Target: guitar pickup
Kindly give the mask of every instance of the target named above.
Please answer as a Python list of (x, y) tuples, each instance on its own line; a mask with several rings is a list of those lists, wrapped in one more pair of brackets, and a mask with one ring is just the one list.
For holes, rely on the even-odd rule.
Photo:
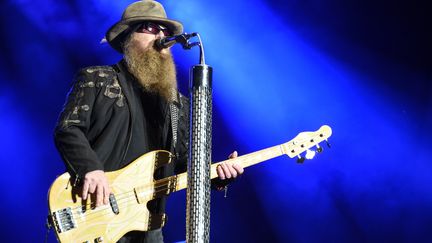
[(114, 213), (115, 214), (119, 214), (119, 208), (115, 197), (114, 194), (111, 193), (109, 196), (109, 200), (111, 208)]

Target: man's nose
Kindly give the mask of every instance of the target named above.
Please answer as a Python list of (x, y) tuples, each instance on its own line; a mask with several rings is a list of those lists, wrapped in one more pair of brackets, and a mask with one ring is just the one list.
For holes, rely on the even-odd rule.
[(156, 36), (159, 38), (165, 37), (165, 36), (163, 32), (164, 31), (159, 31), (159, 32)]

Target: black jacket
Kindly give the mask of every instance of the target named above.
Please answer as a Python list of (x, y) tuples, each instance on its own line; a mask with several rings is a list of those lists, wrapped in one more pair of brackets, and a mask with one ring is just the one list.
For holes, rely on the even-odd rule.
[[(137, 98), (133, 91), (134, 79), (122, 62), (112, 66), (95, 66), (82, 69), (77, 75), (55, 129), (55, 143), (69, 171), (73, 177), (82, 178), (87, 172), (95, 170), (112, 171), (117, 170), (125, 166), (141, 155), (148, 152), (140, 143), (142, 139), (132, 139), (135, 116), (139, 108), (135, 106), (133, 100)], [(177, 144), (172, 144), (171, 114), (169, 104), (164, 105), (162, 115), (158, 122), (163, 123), (161, 147), (156, 149), (164, 149), (172, 152), (177, 156), (176, 167), (176, 173), (186, 171), (188, 140), (188, 112), (189, 102), (187, 98), (179, 94), (178, 101), (173, 103), (178, 107), (178, 116)], [(130, 151), (132, 147), (136, 151)]]

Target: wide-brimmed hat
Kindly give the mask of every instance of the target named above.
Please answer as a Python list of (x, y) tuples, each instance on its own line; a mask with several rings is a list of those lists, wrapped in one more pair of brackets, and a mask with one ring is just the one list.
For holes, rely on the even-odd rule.
[(142, 22), (150, 21), (162, 24), (164, 26), (174, 35), (178, 35), (183, 33), (183, 26), (180, 22), (173, 20), (168, 19), (165, 11), (163, 6), (158, 2), (151, 0), (143, 0), (132, 3), (128, 6), (123, 13), (120, 21), (113, 25), (107, 32), (105, 38), (106, 40), (113, 48), (123, 54), (122, 46), (125, 39), (130, 33), (132, 28), (133, 27)]

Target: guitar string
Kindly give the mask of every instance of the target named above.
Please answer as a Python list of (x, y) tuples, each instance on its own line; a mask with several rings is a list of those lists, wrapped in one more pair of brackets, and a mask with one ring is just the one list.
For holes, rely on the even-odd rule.
[[(178, 181), (182, 178), (179, 176), (183, 174), (183, 173), (178, 175), (172, 176), (157, 180), (153, 185), (154, 185), (155, 192), (159, 192), (157, 189), (161, 187), (166, 186), (170, 180), (174, 181), (176, 181), (171, 184), (177, 184), (177, 180)], [(81, 209), (84, 207), (85, 207), (89, 206), (90, 208), (96, 205), (96, 202), (92, 202), (89, 204), (82, 205), (70, 209), (73, 210)], [(123, 195), (134, 191), (126, 191), (121, 193), (115, 194), (116, 198), (116, 202), (117, 201), (121, 200)], [(146, 189), (146, 187), (151, 187), (152, 185), (142, 185), (134, 188), (135, 189), (139, 190)]]
[[(159, 180), (154, 183), (155, 187), (153, 188), (155, 189), (153, 193), (158, 193), (164, 190), (168, 190), (173, 189), (171, 186), (176, 186), (181, 179), (180, 174), (164, 178)], [(93, 220), (87, 218), (95, 214), (99, 215), (102, 212), (106, 210), (111, 214), (113, 208), (109, 207), (100, 208), (98, 211), (97, 208), (91, 209), (95, 204), (95, 202), (91, 202), (91, 203), (72, 208), (72, 212), (74, 216), (78, 216), (77, 219), (82, 215), (81, 209), (82, 210), (86, 209), (89, 206), (92, 211), (90, 212), (84, 212), (86, 217), (85, 221)], [(129, 202), (131, 197), (134, 198), (131, 200), (137, 200), (134, 191), (127, 191), (116, 195), (116, 201), (118, 205)], [(145, 191), (152, 185), (145, 185), (134, 188), (138, 190), (142, 189), (146, 189), (141, 193), (149, 193)], [(159, 189), (159, 188), (167, 186), (170, 180), (173, 180), (174, 182), (170, 187)], [(210, 166), (215, 167), (222, 162), (218, 162), (220, 163), (215, 163)], [(79, 211), (75, 211), (78, 209)], [(104, 214), (100, 215), (103, 216)]]
[[(175, 189), (176, 186), (184, 176), (181, 177), (179, 176), (185, 173), (180, 174), (164, 178), (157, 181), (153, 184), (155, 185), (153, 193), (157, 193), (161, 192), (165, 190), (169, 190)], [(93, 211), (86, 213), (84, 213), (86, 217), (83, 221), (90, 221), (94, 219), (99, 216), (101, 217), (112, 213), (112, 209), (109, 205), (108, 207), (100, 208), (98, 211), (97, 208), (91, 209)], [(132, 200), (137, 200), (134, 191), (127, 191), (116, 195), (116, 199), (117, 205), (120, 206), (120, 204), (128, 203)], [(88, 206), (93, 207), (95, 204), (95, 202), (91, 202), (90, 204), (79, 206), (72, 208), (72, 213), (78, 220), (83, 213), (76, 210), (84, 210)], [(144, 189), (141, 193), (145, 194), (150, 192), (146, 192), (151, 185), (142, 185), (144, 186), (139, 186), (133, 189), (141, 190)], [(160, 189), (159, 188), (167, 186), (170, 180), (175, 181), (170, 186), (166, 188)], [(215, 167), (222, 162), (218, 162), (211, 165), (211, 167)], [(95, 215), (96, 213), (96, 217), (88, 219), (89, 217)], [(99, 214), (105, 211), (108, 210), (108, 212), (104, 214)], [(124, 197), (118, 197), (122, 195)]]
[[(98, 218), (108, 215), (113, 213), (112, 209), (109, 205), (108, 207), (100, 208), (100, 209), (96, 211), (97, 210), (92, 211), (87, 214), (86, 214), (84, 219), (79, 218), (79, 216), (83, 215), (79, 212), (73, 212), (73, 213), (75, 217), (78, 213), (77, 221), (85, 221), (88, 223), (97, 219)], [(150, 191), (144, 190), (141, 192), (141, 196), (146, 196), (164, 191), (164, 190), (175, 189), (177, 184), (182, 181), (186, 177), (179, 177), (177, 174), (176, 182), (170, 185), (171, 186), (166, 188), (155, 190), (154, 192)], [(135, 201), (137, 200), (134, 192), (132, 191), (128, 191), (123, 193), (124, 194), (130, 194), (125, 197), (121, 198), (120, 200), (116, 200), (118, 206), (126, 204), (130, 202), (131, 201)], [(160, 188), (162, 184), (162, 186), (167, 186), (167, 184), (160, 183), (159, 183), (157, 187), (154, 188)], [(170, 177), (166, 178), (159, 180), (162, 182), (169, 181)], [(138, 187), (135, 187), (141, 189), (145, 189), (149, 187), (150, 186), (142, 186)], [(95, 217), (89, 217), (92, 216), (95, 215)], [(156, 198), (152, 198), (152, 200), (154, 199)]]
[[(179, 176), (184, 173), (164, 178), (159, 180), (154, 183), (155, 187), (153, 192), (146, 190), (152, 185), (144, 185), (133, 188), (139, 190), (144, 190), (140, 193), (145, 195), (142, 196), (148, 196), (148, 195), (161, 192), (165, 190), (175, 190), (177, 185), (186, 177), (184, 176)], [(85, 211), (85, 218), (81, 221), (89, 221), (93, 220), (99, 216), (100, 217), (113, 213), (112, 209), (109, 205), (108, 207), (101, 208), (98, 210), (96, 208), (91, 211), (87, 213)], [(117, 205), (124, 204), (134, 200), (137, 200), (134, 191), (127, 191), (116, 195), (121, 195), (124, 197), (116, 197)], [(82, 213), (76, 210), (83, 210), (89, 206), (91, 207), (95, 205), (95, 202), (90, 202), (92, 203), (72, 208), (72, 212), (73, 216), (75, 216), (77, 220), (81, 220), (80, 215), (81, 217)], [(167, 187), (170, 180), (175, 181), (168, 187)], [(215, 167), (220, 163), (216, 163), (211, 165)], [(96, 213), (96, 217), (90, 218), (88, 217), (95, 215)], [(103, 213), (108, 209), (108, 212)], [(161, 188), (165, 186), (167, 188)], [(152, 200), (156, 198), (152, 198)]]
[[(161, 192), (167, 190), (174, 190), (176, 185), (179, 183), (175, 183), (171, 184), (168, 188), (168, 183), (164, 183), (168, 181), (169, 181), (169, 177), (160, 180), (161, 183), (155, 183), (155, 185), (159, 185), (154, 187), (157, 190), (151, 191), (150, 192), (148, 188), (152, 186), (141, 186), (134, 188), (142, 191), (140, 196), (147, 196), (152, 194)], [(124, 197), (117, 198), (119, 199), (116, 198), (117, 205), (123, 204), (133, 200), (137, 200), (136, 196), (134, 191), (129, 191), (122, 193)], [(112, 210), (112, 209), (109, 205), (108, 207), (101, 208), (98, 210), (97, 208), (93, 209), (89, 213), (85, 214), (86, 218), (86, 221), (88, 221), (88, 217), (92, 216), (94, 214), (98, 214), (108, 209), (111, 214)], [(82, 215), (82, 213), (78, 211), (77, 213), (76, 209), (81, 210), (86, 207), (92, 205), (93, 203), (89, 205), (88, 204), (74, 208), (72, 212), (74, 216), (78, 216), (77, 218)], [(181, 181), (181, 178), (177, 178), (177, 182)], [(159, 189), (162, 187), (167, 187), (165, 188)]]
[[(80, 218), (81, 214), (78, 212), (73, 212), (76, 216), (76, 214), (79, 214), (77, 218), (77, 222), (81, 221), (81, 222), (85, 221), (88, 225), (91, 222), (96, 220), (107, 215), (113, 214), (112, 210), (113, 209), (109, 206), (101, 208), (99, 210), (95, 210), (85, 215), (85, 218)], [(171, 186), (166, 188), (155, 190), (154, 192), (145, 190), (142, 191), (140, 195), (144, 197), (152, 194), (161, 192), (167, 190), (173, 189), (175, 190), (177, 185), (185, 179), (185, 177), (179, 177), (177, 174), (176, 182), (170, 185)], [(125, 194), (129, 194), (129, 195), (120, 199), (121, 200), (116, 200), (118, 206), (123, 205), (123, 206), (131, 201), (137, 201), (135, 194), (132, 190), (127, 192), (122, 193)], [(158, 180), (162, 182), (168, 181), (172, 177), (168, 177), (160, 180)], [(159, 182), (159, 186), (154, 188), (160, 188), (162, 184), (162, 186), (167, 186), (167, 184), (160, 183)], [(135, 187), (137, 188), (144, 189), (150, 187), (146, 185), (146, 186)], [(138, 201), (137, 204), (141, 204)], [(155, 199), (156, 198), (152, 198), (151, 200)], [(90, 216), (94, 216), (95, 217), (90, 217)]]
[[(171, 186), (170, 184), (171, 187), (177, 185), (179, 181), (180, 181), (187, 175), (181, 176), (184, 173), (172, 176), (157, 180), (153, 185), (154, 185), (155, 193), (160, 192), (159, 188), (167, 186), (170, 181), (172, 181)], [(89, 204), (82, 205), (70, 209), (73, 210), (81, 209), (84, 207), (88, 207), (86, 206), (92, 207), (96, 205), (96, 202), (92, 202)], [(126, 191), (121, 193), (115, 194), (117, 202), (122, 200), (123, 199), (121, 196), (134, 191)], [(152, 187), (152, 185), (142, 185), (134, 188), (134, 189), (139, 190), (144, 190), (148, 188), (146, 187)]]
[[(171, 179), (175, 178), (176, 181), (172, 184), (175, 190), (179, 177), (179, 175), (174, 175), (176, 176), (172, 176), (165, 178), (159, 180), (154, 183), (155, 187), (153, 188), (157, 189), (151, 194), (162, 192), (160, 191), (173, 189), (171, 186), (160, 190), (158, 189), (157, 188), (163, 187), (168, 185), (168, 183)], [(94, 208), (93, 211), (87, 214), (85, 219), (83, 220), (88, 221), (95, 220), (98, 216), (101, 217), (111, 213), (113, 208), (109, 207), (103, 207), (105, 208), (100, 208), (97, 212)], [(131, 197), (135, 198), (131, 200), (137, 200), (136, 197), (135, 193), (132, 191), (127, 191), (116, 195), (122, 195), (127, 197), (116, 197), (117, 205), (127, 203), (129, 202)], [(81, 215), (83, 214), (79, 212), (75, 212), (76, 209), (81, 209), (82, 210), (88, 206), (93, 207), (91, 206), (95, 204), (95, 202), (88, 204), (76, 207), (72, 209), (72, 214), (76, 216), (77, 214)], [(143, 185), (145, 186), (139, 186), (133, 189), (146, 189), (147, 185)], [(89, 220), (89, 217), (93, 215), (96, 214), (96, 217), (90, 218)], [(105, 214), (102, 213), (108, 209), (109, 210), (107, 214), (106, 212)], [(142, 193), (146, 194), (146, 193), (150, 193), (144, 190)], [(212, 166), (217, 164), (219, 163), (214, 163), (216, 164), (212, 164)], [(79, 216), (76, 220), (80, 220)], [(124, 199), (129, 199), (125, 202)], [(132, 193), (132, 195), (126, 195), (129, 194)]]
[[(186, 175), (185, 173), (181, 173), (173, 176), (171, 176), (157, 180), (154, 184), (155, 193), (159, 192), (161, 192), (157, 190), (158, 188), (166, 186), (170, 180), (173, 181), (172, 185), (176, 185), (183, 177), (184, 179)], [(74, 210), (86, 208), (88, 205), (91, 209), (94, 205), (95, 207), (96, 202), (92, 202), (89, 204), (87, 204), (75, 207), (70, 209), (74, 211)], [(115, 194), (116, 198), (116, 201), (120, 201), (122, 199), (121, 195), (129, 193), (133, 191), (127, 191), (117, 194)], [(142, 185), (135, 188), (133, 188), (138, 190), (142, 189), (147, 189), (145, 188), (149, 186), (147, 185)], [(216, 167), (220, 162), (216, 163), (215, 163), (210, 167)]]
[[(107, 215), (114, 214), (110, 206), (107, 206), (102, 208), (96, 209), (87, 214), (86, 213), (84, 218), (82, 218), (78, 216), (76, 219), (77, 223), (82, 222), (84, 222), (89, 223)], [(120, 211), (121, 212), (123, 206), (132, 201), (137, 201), (133, 192), (128, 192), (133, 194), (128, 197), (124, 198), (122, 201), (117, 204)], [(142, 193), (145, 194), (142, 196), (147, 196), (151, 193), (147, 192)], [(139, 204), (139, 202), (136, 203)]]
[[(175, 181), (174, 184), (176, 184), (179, 179), (186, 176), (186, 172), (179, 174), (172, 176), (171, 176), (157, 180), (154, 184), (155, 186), (154, 188), (156, 189), (162, 186), (164, 186), (171, 180)], [(91, 202), (90, 205), (85, 204), (87, 205), (78, 206), (74, 208), (71, 208), (71, 210), (74, 210), (82, 208), (85, 206), (89, 206), (91, 207), (95, 206), (96, 202)], [(122, 198), (118, 196), (128, 193), (131, 191), (126, 191), (126, 192), (115, 194), (116, 198), (116, 200)], [(211, 165), (211, 167), (215, 167), (222, 162), (218, 162)], [(145, 187), (148, 185), (142, 185), (135, 188), (136, 189), (140, 189)], [(154, 192), (158, 192), (157, 190)]]
[[(99, 218), (113, 213), (112, 209), (109, 205), (108, 207), (101, 208), (97, 211), (91, 211), (90, 213), (86, 214), (84, 219), (77, 217), (77, 220), (85, 221), (88, 223), (95, 220)], [(154, 192), (150, 191), (144, 190), (141, 192), (141, 196), (147, 196), (156, 193), (171, 189), (171, 190), (176, 189), (176, 186), (182, 182), (182, 180), (186, 179), (186, 177), (180, 177), (177, 174), (175, 182), (176, 181), (177, 182), (171, 184), (170, 187), (165, 188), (156, 190)], [(127, 196), (120, 199), (121, 200), (116, 200), (118, 206), (126, 204), (130, 202), (131, 201), (137, 201), (135, 194), (133, 191), (129, 191), (122, 193), (125, 194), (129, 193), (130, 195)], [(166, 186), (168, 185), (163, 183), (170, 180), (171, 176), (166, 178), (158, 180), (162, 183), (158, 183), (158, 186), (154, 188), (160, 188), (161, 186), (159, 185)], [(145, 189), (149, 187), (149, 186), (145, 185), (147, 186), (140, 186), (135, 188), (144, 189)], [(80, 214), (78, 216), (81, 216), (80, 212), (72, 212), (76, 215), (76, 214)], [(95, 215), (95, 217), (89, 217), (92, 216)], [(156, 198), (152, 198), (151, 200), (155, 199)], [(139, 201), (138, 204), (140, 204)], [(157, 184), (156, 182), (155, 185)], [(124, 200), (127, 199), (126, 201)]]
[[(77, 223), (85, 221), (85, 222), (89, 223), (99, 218), (113, 213), (111, 207), (103, 207), (105, 208), (101, 208), (97, 211), (93, 211), (86, 215), (86, 216), (83, 220), (79, 217), (76, 218)], [(123, 200), (117, 204), (119, 205), (117, 206), (123, 206), (131, 201), (136, 201), (135, 194), (131, 191), (126, 192), (129, 193), (133, 193), (127, 197), (123, 198)], [(144, 191), (140, 194), (145, 194), (141, 196), (147, 196), (152, 194), (154, 194), (149, 191)], [(166, 189), (161, 190), (154, 191), (156, 192), (160, 192), (164, 190)], [(129, 199), (125, 201), (124, 199)], [(90, 216), (94, 216), (95, 217), (90, 217)]]
[[(155, 187), (155, 189), (159, 187), (160, 186), (165, 186), (165, 182), (166, 184), (172, 177), (175, 180), (180, 177), (180, 175), (185, 174), (183, 173), (176, 175), (167, 177), (162, 179), (160, 179), (154, 183)], [(89, 206), (91, 207), (95, 206), (96, 202), (91, 202), (90, 205), (84, 205), (73, 208), (70, 210), (74, 210)], [(222, 161), (220, 162), (219, 162), (211, 164), (211, 165), (211, 169), (213, 169), (212, 167), (216, 167), (221, 163), (225, 162), (227, 161)], [(117, 197), (123, 194), (129, 193), (129, 191), (126, 192), (118, 194), (116, 194), (116, 199), (120, 197)], [(136, 187), (138, 188), (141, 188), (145, 186), (145, 185), (141, 186)], [(242, 157), (238, 157), (237, 159), (239, 159), (245, 156), (240, 156)], [(242, 163), (240, 159), (240, 163), (243, 164), (244, 164), (244, 160)], [(246, 166), (248, 166), (247, 164)], [(177, 178), (175, 178), (176, 176)], [(157, 190), (156, 192), (158, 192)]]

